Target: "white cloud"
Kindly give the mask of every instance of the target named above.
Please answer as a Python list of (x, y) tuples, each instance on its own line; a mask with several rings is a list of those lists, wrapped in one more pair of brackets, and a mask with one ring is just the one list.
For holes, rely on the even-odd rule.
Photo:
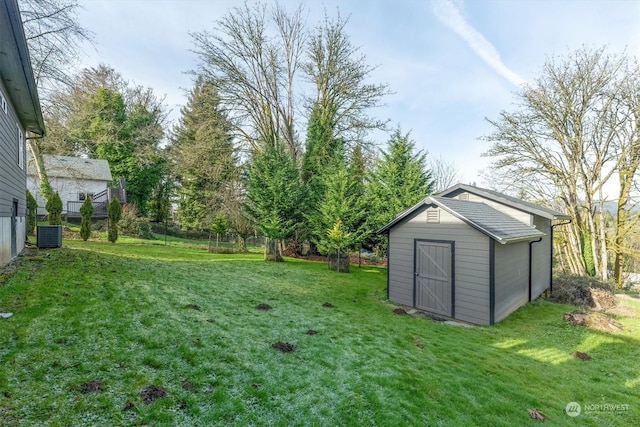
[(492, 68), (499, 74), (515, 85), (519, 86), (525, 84), (525, 80), (515, 72), (511, 70), (503, 63), (499, 53), (491, 43), (480, 33), (468, 23), (462, 15), (459, 6), (450, 0), (434, 0), (432, 4), (432, 8), (435, 15), (442, 23), (449, 27), (464, 39), (472, 50)]

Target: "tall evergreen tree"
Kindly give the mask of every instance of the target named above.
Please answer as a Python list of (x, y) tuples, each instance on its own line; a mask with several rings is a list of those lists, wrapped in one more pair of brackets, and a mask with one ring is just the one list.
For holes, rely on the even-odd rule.
[(315, 210), (309, 217), (313, 230), (313, 239), (320, 252), (324, 254), (334, 255), (335, 253), (346, 252), (361, 240), (366, 231), (364, 217), (364, 201), (357, 183), (350, 174), (349, 169), (342, 153), (338, 151), (323, 177), (324, 192)]
[(245, 183), (247, 201), (245, 207), (246, 211), (254, 220), (260, 230), (270, 241), (265, 256), (266, 260), (281, 261), (280, 248), (280, 241), (290, 235), (300, 218), (300, 208), (303, 192), (299, 180), (299, 171), (290, 154), (283, 144), (277, 144), (273, 146), (266, 146), (262, 151), (254, 153), (248, 167)]
[[(426, 153), (415, 150), (415, 142), (410, 139), (409, 133), (404, 135), (398, 127), (392, 134), (388, 142), (388, 147), (376, 161), (372, 173), (368, 176), (367, 199), (371, 210), (370, 215), (372, 229), (377, 229), (393, 219), (394, 215), (411, 206), (431, 193), (433, 186), (431, 175), (426, 166)], [(384, 246), (381, 239), (372, 238), (370, 244)]]
[(187, 105), (182, 108), (182, 116), (179, 123), (174, 130), (169, 152), (178, 185), (177, 193), (178, 199), (177, 218), (182, 224), (192, 228), (208, 228), (209, 224), (221, 213), (225, 213), (225, 207), (231, 204), (226, 202), (226, 198), (230, 196), (229, 188), (237, 177), (237, 165), (238, 157), (232, 140), (230, 123), (220, 105), (220, 100), (215, 85), (209, 80), (199, 77), (196, 82), (189, 96)]

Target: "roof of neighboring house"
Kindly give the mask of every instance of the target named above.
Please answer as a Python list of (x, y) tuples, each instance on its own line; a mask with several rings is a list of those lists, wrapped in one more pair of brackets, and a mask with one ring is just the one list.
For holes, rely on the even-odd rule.
[(466, 191), (480, 196), (525, 212), (543, 217), (549, 219), (571, 219), (570, 216), (558, 211), (526, 201), (495, 191), (465, 184), (458, 184), (449, 188), (438, 194), (439, 197), (446, 197), (458, 192)]
[[(112, 181), (112, 177), (108, 161), (101, 159), (92, 159), (76, 157), (51, 155), (43, 155), (44, 166), (48, 177), (53, 178), (57, 177), (62, 178), (91, 180), (104, 181)], [(29, 158), (27, 172), (28, 175), (37, 175), (34, 158)]]
[(28, 49), (17, 0), (3, 0), (0, 4), (0, 75), (8, 92), (8, 96), (15, 109), (19, 119), (26, 130), (41, 135), (45, 133), (44, 123), (32, 67), (30, 61)]
[(431, 205), (435, 205), (450, 213), (477, 230), (503, 244), (524, 240), (531, 240), (544, 236), (544, 233), (484, 203), (441, 197), (427, 197), (411, 208), (404, 211), (388, 224), (379, 230), (377, 235), (385, 232), (421, 208)]

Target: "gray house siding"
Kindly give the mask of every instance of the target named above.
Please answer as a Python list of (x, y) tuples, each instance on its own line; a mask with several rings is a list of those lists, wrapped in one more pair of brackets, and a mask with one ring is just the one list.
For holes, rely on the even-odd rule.
[[(26, 223), (26, 205), (25, 201), (26, 185), (26, 160), (23, 156), (23, 169), (18, 164), (19, 148), (24, 155), (25, 151), (24, 139), (25, 131), (20, 124), (4, 84), (0, 81), (0, 92), (6, 101), (7, 113), (0, 107), (0, 251), (0, 266), (8, 263), (16, 253), (21, 252), (24, 247)], [(22, 147), (19, 147), (18, 128), (23, 136), (21, 141)], [(14, 201), (17, 201), (17, 212), (13, 214), (14, 206)], [(15, 214), (15, 225), (13, 218)]]
[(416, 239), (455, 242), (454, 301), (455, 318), (479, 324), (489, 324), (489, 238), (446, 211), (439, 209), (439, 223), (427, 223), (427, 211), (426, 207), (389, 230), (389, 249), (388, 272), (389, 300), (399, 303), (414, 306), (414, 272), (415, 264), (414, 243)]
[(506, 245), (499, 244), (495, 244), (495, 314), (494, 321), (497, 322), (507, 317), (509, 314), (528, 301), (529, 271), (529, 243), (525, 241)]
[(532, 243), (531, 249), (532, 255), (531, 276), (532, 280), (531, 287), (531, 300), (534, 300), (550, 287), (551, 279), (551, 254), (552, 248), (551, 221), (545, 218), (538, 216), (534, 216), (534, 224), (538, 230), (542, 231), (545, 235), (540, 242)]

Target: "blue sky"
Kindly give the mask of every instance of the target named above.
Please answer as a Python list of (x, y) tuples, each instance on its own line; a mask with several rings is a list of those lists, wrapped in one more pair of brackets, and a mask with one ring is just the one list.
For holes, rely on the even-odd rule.
[[(479, 137), (489, 134), (491, 129), (485, 118), (496, 118), (500, 111), (513, 109), (519, 84), (533, 81), (547, 58), (565, 54), (582, 46), (595, 47), (607, 45), (610, 53), (623, 53), (638, 58), (640, 54), (640, 1), (634, 0), (525, 0), (521, 1), (469, 0), (321, 0), (303, 1), (309, 26), (321, 21), (325, 10), (334, 17), (338, 8), (342, 17), (349, 17), (347, 31), (352, 41), (366, 55), (369, 64), (378, 66), (372, 76), (372, 82), (387, 83), (394, 93), (385, 100), (386, 105), (372, 112), (380, 118), (389, 118), (392, 126), (400, 125), (403, 131), (409, 131), (418, 148), (454, 163), (461, 172), (463, 182), (485, 184), (479, 172), (490, 163), (480, 155), (489, 147)], [(166, 95), (166, 103), (172, 110), (170, 118), (177, 121), (180, 106), (185, 102), (185, 91), (191, 88), (191, 79), (185, 72), (196, 68), (199, 58), (189, 50), (194, 47), (188, 32), (208, 30), (233, 6), (242, 6), (244, 0), (80, 0), (84, 8), (79, 18), (95, 35), (96, 48), (87, 47), (87, 56), (80, 59), (80, 67), (109, 64), (127, 79), (153, 89), (157, 95)], [(377, 142), (384, 144), (385, 135), (375, 135)], [(286, 0), (282, 4), (295, 6), (300, 2)]]

